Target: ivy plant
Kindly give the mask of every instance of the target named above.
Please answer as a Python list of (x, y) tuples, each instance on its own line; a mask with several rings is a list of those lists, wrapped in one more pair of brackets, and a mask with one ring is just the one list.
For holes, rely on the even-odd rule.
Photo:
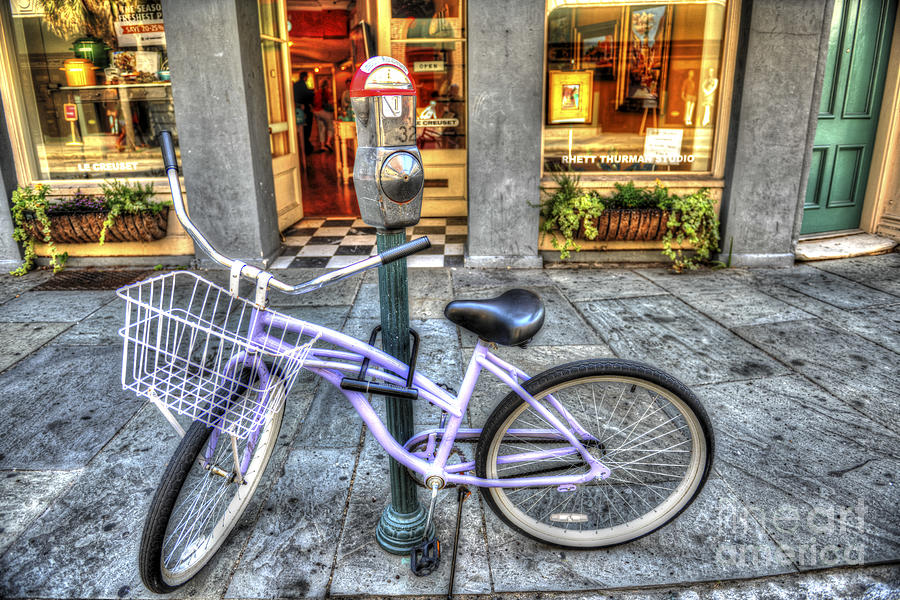
[(52, 239), (50, 216), (56, 214), (105, 213), (98, 243), (104, 244), (109, 229), (114, 226), (117, 218), (124, 214), (150, 213), (156, 214), (172, 206), (172, 201), (152, 202), (153, 189), (151, 184), (131, 183), (124, 181), (114, 180), (101, 184), (102, 196), (83, 194), (79, 189), (73, 197), (49, 200), (50, 186), (37, 184), (33, 187), (20, 187), (13, 192), (11, 210), (14, 222), (14, 239), (22, 244), (24, 251), (24, 263), (10, 274), (23, 275), (34, 268), (36, 256), (34, 248), (35, 240), (31, 233), (35, 227), (41, 232), (40, 240), (47, 244), (50, 255), (50, 265), (56, 273), (62, 270), (68, 257), (67, 253), (59, 253)]
[[(614, 184), (614, 191), (604, 198), (595, 191), (586, 191), (581, 188), (579, 175), (571, 172), (555, 172), (553, 176), (554, 185), (544, 189), (545, 197), (541, 205), (542, 229), (543, 235), (550, 234), (553, 247), (559, 251), (561, 260), (568, 258), (572, 252), (582, 250), (576, 240), (580, 232), (589, 240), (597, 239), (597, 220), (604, 209), (643, 209), (654, 208), (668, 211), (669, 215), (663, 240), (663, 254), (673, 261), (673, 267), (677, 272), (696, 268), (700, 262), (708, 261), (712, 253), (718, 251), (719, 235), (719, 223), (714, 204), (706, 188), (684, 196), (673, 194), (658, 179), (651, 188), (639, 188), (632, 182)], [(687, 242), (692, 246), (693, 254), (686, 254), (679, 246)]]
[[(604, 205), (595, 193), (583, 191), (580, 186), (580, 179), (578, 175), (567, 172), (556, 172), (553, 176), (555, 186), (543, 189), (545, 198), (541, 205), (541, 215), (544, 219), (541, 228), (544, 234), (551, 234), (551, 242), (554, 248), (560, 251), (561, 259), (569, 258), (571, 250), (580, 251), (581, 247), (575, 241), (576, 235), (583, 224), (586, 239), (594, 239), (598, 236), (597, 219), (604, 209)], [(559, 231), (564, 239), (561, 245), (553, 231)]]
[(59, 253), (51, 237), (51, 224), (47, 212), (50, 203), (47, 198), (51, 187), (39, 184), (33, 186), (18, 187), (13, 193), (11, 211), (14, 223), (13, 238), (22, 244), (24, 252), (24, 260), (22, 265), (10, 273), (15, 276), (21, 276), (33, 269), (36, 257), (34, 247), (35, 241), (28, 229), (27, 223), (31, 215), (38, 224), (42, 237), (42, 241), (47, 244), (50, 252), (50, 265), (55, 273), (62, 270), (68, 257), (67, 253)]
[(151, 184), (132, 183), (116, 180), (105, 182), (100, 186), (104, 196), (104, 207), (107, 212), (100, 234), (99, 243), (104, 244), (106, 235), (109, 229), (114, 226), (116, 218), (123, 214), (134, 214), (142, 212), (158, 213), (172, 205), (171, 201), (165, 202), (150, 202), (149, 200), (153, 195), (153, 188)]
[[(711, 253), (717, 251), (720, 239), (719, 230), (719, 223), (714, 204), (706, 187), (685, 196), (671, 195), (659, 206), (670, 213), (666, 232), (663, 238), (663, 253), (673, 261), (673, 268), (679, 272), (684, 270), (697, 268), (698, 263), (709, 260)], [(694, 256), (686, 256), (680, 248), (673, 248), (673, 245), (680, 245), (686, 241), (693, 247)]]

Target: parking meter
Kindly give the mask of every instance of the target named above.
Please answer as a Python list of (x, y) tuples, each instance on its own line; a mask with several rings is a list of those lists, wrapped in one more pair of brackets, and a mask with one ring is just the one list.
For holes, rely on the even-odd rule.
[(390, 57), (376, 56), (366, 61), (353, 76), (350, 88), (351, 104), (356, 117), (357, 147), (353, 176), (361, 217), (364, 222), (379, 229), (394, 230), (414, 225), (420, 220), (424, 180), (424, 172), (419, 151), (415, 144), (416, 132), (416, 95), (406, 67)]

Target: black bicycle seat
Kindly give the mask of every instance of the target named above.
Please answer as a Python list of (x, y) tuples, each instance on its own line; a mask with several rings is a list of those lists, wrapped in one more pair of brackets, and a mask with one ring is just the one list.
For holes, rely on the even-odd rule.
[(493, 299), (477, 300), (454, 300), (445, 307), (444, 314), (450, 321), (476, 334), (483, 340), (507, 346), (526, 345), (542, 327), (544, 319), (544, 310), (543, 303), (537, 295), (525, 289), (512, 289)]

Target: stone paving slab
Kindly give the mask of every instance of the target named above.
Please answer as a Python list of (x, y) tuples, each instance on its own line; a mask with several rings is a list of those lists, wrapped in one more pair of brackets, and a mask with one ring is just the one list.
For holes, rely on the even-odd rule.
[(811, 318), (814, 316), (787, 303), (756, 290), (752, 277), (748, 272), (740, 270), (731, 270), (724, 272), (708, 271), (694, 277), (686, 277), (680, 274), (673, 274), (670, 270), (648, 269), (640, 272), (645, 276), (667, 290), (704, 315), (726, 327)]
[(612, 349), (619, 358), (643, 361), (656, 365), (689, 384), (756, 378), (786, 373), (788, 369), (716, 323), (700, 315), (679, 300), (669, 296), (656, 296), (615, 300), (594, 301), (575, 304), (580, 312)]
[(294, 447), (316, 449), (355, 449), (359, 443), (359, 437), (362, 426), (362, 420), (342, 392), (325, 382), (319, 382), (315, 397), (306, 413), (297, 435), (293, 442)]
[[(500, 358), (516, 366), (533, 377), (548, 369), (568, 362), (598, 358), (610, 358), (615, 356), (610, 348), (604, 344), (591, 345), (549, 346), (530, 346), (524, 349), (515, 347), (500, 347), (490, 350)], [(468, 407), (468, 419), (470, 427), (481, 428), (490, 414), (510, 391), (508, 387), (491, 373), (483, 370)], [(471, 358), (472, 350), (466, 350), (463, 354), (465, 361)]]
[[(338, 549), (336, 567), (332, 578), (331, 593), (338, 596), (361, 594), (383, 597), (393, 595), (445, 594), (449, 583), (450, 556), (456, 511), (456, 492), (451, 490), (441, 493), (435, 512), (434, 522), (442, 548), (442, 559), (439, 568), (428, 577), (417, 577), (409, 570), (409, 557), (391, 555), (380, 548), (374, 539), (375, 529), (389, 497), (389, 480), (387, 476), (387, 460), (383, 451), (371, 435), (367, 434), (354, 481), (345, 525)], [(459, 562), (457, 566), (456, 591), (462, 594), (485, 594), (491, 591), (486, 548), (479, 502), (474, 493), (464, 504), (460, 538)], [(419, 500), (426, 508), (428, 494), (420, 488)]]
[(0, 471), (0, 535), (0, 556), (10, 544), (37, 518), (46, 510), (49, 505), (77, 479), (80, 471)]
[(845, 278), (878, 290), (900, 297), (900, 253), (896, 252), (884, 255), (817, 262), (811, 264), (811, 266)]
[(36, 270), (20, 277), (14, 277), (5, 272), (0, 271), (0, 304), (12, 299), (25, 292), (39, 285), (47, 280), (52, 276), (52, 272), (48, 270)]
[(574, 302), (615, 298), (623, 298), (665, 294), (666, 291), (651, 281), (637, 273), (629, 270), (607, 269), (581, 269), (553, 268), (546, 271), (547, 275), (570, 301)]
[(900, 410), (900, 380), (897, 376), (898, 355), (858, 336), (848, 334), (836, 326), (817, 320), (808, 320), (735, 328), (736, 333), (811, 379), (854, 409), (871, 418), (881, 426), (900, 431), (896, 416)]
[(83, 467), (119, 430), (137, 411), (143, 402), (120, 388), (121, 348), (117, 346), (95, 346), (87, 354), (82, 347), (47, 345), (0, 375), (0, 397), (5, 398), (0, 410), (0, 468), (69, 470)]
[(452, 269), (451, 274), (455, 299), (474, 299), (491, 298), (513, 288), (521, 288), (532, 289), (553, 286), (553, 281), (548, 274), (548, 270), (538, 269)]
[(68, 323), (40, 322), (30, 323), (19, 323), (14, 322), (3, 324), (0, 328), (0, 372), (2, 372), (50, 341), (72, 325)]
[(110, 291), (30, 291), (21, 294), (19, 297), (0, 305), (0, 322), (77, 322), (84, 319), (115, 298), (114, 292)]
[[(696, 387), (696, 391), (710, 414), (717, 433), (717, 469), (735, 494), (793, 562), (803, 569), (832, 567), (836, 564), (877, 563), (900, 556), (900, 523), (896, 518), (896, 508), (900, 503), (900, 486), (896, 482), (900, 458), (894, 434), (880, 427), (800, 375)], [(765, 562), (770, 558), (753, 547), (732, 546), (727, 549), (734, 560)]]
[(897, 297), (814, 267), (805, 265), (784, 269), (764, 269), (753, 271), (753, 275), (757, 279), (759, 289), (764, 292), (768, 292), (768, 285), (781, 285), (821, 301), (843, 309), (863, 308), (875, 305), (895, 303)]
[[(607, 549), (588, 551), (552, 548), (529, 539), (510, 529), (489, 511), (486, 515), (490, 565), (496, 592), (502, 592), (594, 590), (598, 589), (667, 584), (707, 581), (790, 572), (794, 568), (761, 527), (755, 526), (743, 506), (721, 479), (714, 478), (709, 480), (699, 498), (674, 522), (659, 531), (637, 541)], [(721, 551), (731, 545), (750, 545), (772, 556), (772, 562), (764, 565), (740, 564)], [(723, 515), (744, 515), (747, 527), (722, 518)]]
[[(895, 600), (900, 597), (900, 565), (885, 565), (884, 566), (841, 568), (825, 571), (797, 573), (758, 578), (708, 582), (696, 582), (688, 585), (641, 587), (600, 592), (558, 593), (543, 593), (538, 597), (542, 600), (769, 600), (777, 599), (782, 600)], [(503, 595), (504, 600), (532, 600), (536, 597), (531, 593)]]
[[(528, 288), (538, 295), (544, 304), (545, 312), (544, 324), (529, 344), (529, 347), (538, 346), (557, 346), (569, 344), (580, 345), (594, 345), (602, 343), (601, 339), (595, 332), (581, 317), (571, 304), (554, 286)], [(469, 331), (459, 328), (463, 348), (473, 348), (477, 342), (477, 335)]]
[(319, 598), (324, 596), (329, 582), (336, 549), (335, 540), (339, 537), (343, 519), (343, 512), (353, 473), (356, 450), (296, 448), (289, 453), (281, 476), (275, 484), (265, 503), (225, 595), (226, 598)]
[(816, 299), (792, 289), (778, 285), (771, 285), (766, 288), (766, 294), (779, 299), (846, 331), (858, 335), (894, 351), (899, 351), (900, 340), (894, 331), (896, 327), (896, 304), (888, 304), (856, 309), (842, 309)]
[[(118, 435), (88, 464), (72, 487), (58, 498), (43, 516), (24, 532), (0, 559), (0, 597), (85, 598), (160, 598), (146, 590), (140, 581), (136, 560), (144, 519), (166, 462), (177, 447), (178, 437), (153, 406), (147, 403)], [(288, 442), (296, 433), (303, 411), (287, 405), (278, 443), (258, 489), (244, 515), (211, 563), (179, 591), (176, 597), (223, 598), (232, 573), (274, 481), (280, 476), (288, 449)]]

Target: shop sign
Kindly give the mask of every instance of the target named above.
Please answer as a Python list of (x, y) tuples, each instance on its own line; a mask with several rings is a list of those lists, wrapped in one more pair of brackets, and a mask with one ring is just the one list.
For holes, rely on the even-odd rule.
[(114, 24), (119, 47), (132, 47), (152, 45), (157, 47), (166, 45), (165, 39), (162, 8), (160, 2), (141, 2), (135, 5), (123, 4)]
[(78, 120), (77, 105), (70, 103), (66, 103), (63, 105), (64, 111), (64, 117), (66, 121), (72, 122)]
[(683, 133), (682, 129), (647, 128), (643, 154), (645, 162), (657, 164), (670, 164), (680, 162)]
[(413, 71), (417, 73), (445, 72), (445, 65), (444, 61), (415, 61), (413, 64)]
[(77, 165), (77, 170), (80, 172), (101, 172), (124, 171), (133, 171), (138, 169), (138, 162), (98, 162), (96, 163), (82, 163)]
[(416, 121), (416, 127), (426, 127), (430, 128), (439, 127), (457, 127), (459, 124), (459, 118), (440, 118), (426, 119), (418, 118)]

